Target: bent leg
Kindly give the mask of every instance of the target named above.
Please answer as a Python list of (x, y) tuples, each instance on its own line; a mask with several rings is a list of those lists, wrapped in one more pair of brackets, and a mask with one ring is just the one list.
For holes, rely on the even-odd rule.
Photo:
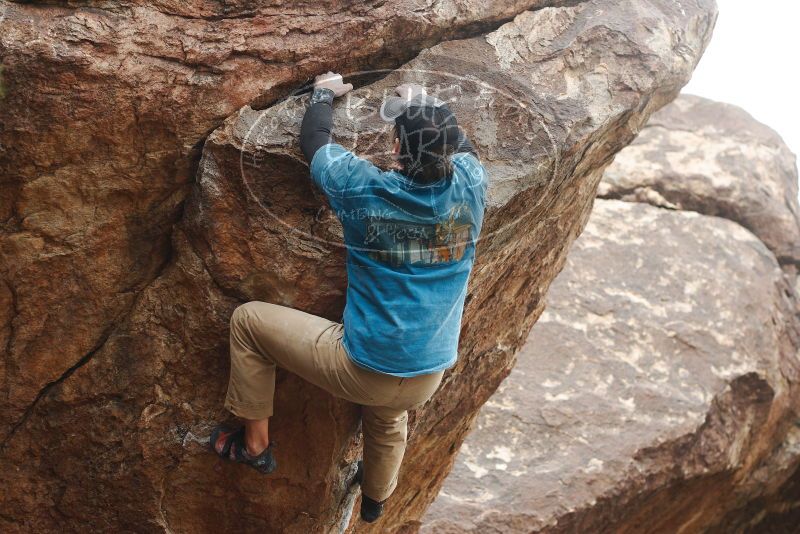
[(280, 366), (332, 394), (363, 406), (362, 421), (364, 436), (364, 480), (362, 486), (365, 495), (377, 501), (385, 500), (395, 489), (407, 441), (407, 409), (422, 403), (432, 395), (441, 380), (442, 372), (404, 379), (363, 369), (352, 362), (341, 344), (343, 325), (297, 310), (263, 302), (253, 301), (237, 307), (231, 318), (231, 373), (225, 405), (232, 413), (246, 419), (261, 420), (272, 416), (276, 366)]
[(423, 405), (435, 392), (441, 382), (444, 371), (407, 378), (401, 380), (394, 397), (386, 406), (362, 406), (362, 428), (364, 436), (364, 475), (362, 485), (363, 493), (375, 501), (382, 501), (389, 497), (397, 486), (399, 472), (407, 444), (407, 429), (408, 409), (415, 409)]
[(363, 454), (364, 468), (364, 478), (362, 484), (362, 492), (375, 501), (382, 501), (389, 497), (397, 486), (399, 471), (405, 451), (407, 438), (407, 411), (387, 407), (363, 406), (362, 417), (362, 428), (364, 436), (364, 450)]
[(357, 403), (369, 403), (375, 393), (373, 385), (376, 381), (393, 380), (359, 368), (349, 360), (341, 344), (342, 325), (298, 310), (264, 302), (252, 301), (237, 307), (232, 314), (230, 339), (231, 373), (225, 407), (235, 414), (248, 419), (262, 419), (272, 416), (276, 366), (280, 366), (335, 395)]
[(224, 407), (234, 414), (247, 420), (265, 420), (273, 414), (273, 405), (276, 365), (274, 361), (269, 355), (272, 349), (265, 350), (263, 343), (258, 343), (255, 331), (261, 327), (258, 321), (254, 321), (248, 310), (249, 303), (235, 308), (230, 320), (230, 377)]

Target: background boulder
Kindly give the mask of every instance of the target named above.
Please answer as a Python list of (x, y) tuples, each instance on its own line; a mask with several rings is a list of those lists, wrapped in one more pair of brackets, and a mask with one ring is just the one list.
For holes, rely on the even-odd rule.
[(680, 99), (653, 115), (631, 146), (620, 154), (605, 174), (597, 196), (646, 203), (671, 209), (690, 210), (735, 221), (758, 236), (773, 253), (781, 264), (795, 270), (800, 260), (800, 215), (798, 211), (798, 176), (795, 156), (775, 131), (756, 121), (745, 111), (735, 106), (684, 94)]
[[(572, 247), (566, 266), (549, 290), (547, 307), (520, 353), (516, 367), (482, 409), (439, 496), (425, 516), (423, 532), (741, 532), (791, 532), (797, 524), (791, 513), (799, 502), (795, 483), (800, 462), (800, 433), (796, 424), (800, 410), (797, 302), (792, 277), (782, 271), (773, 250), (790, 250), (797, 236), (797, 226), (782, 237), (775, 227), (762, 229), (771, 246), (762, 242), (760, 221), (753, 218), (756, 235), (737, 222), (676, 207), (687, 198), (710, 213), (746, 214), (752, 195), (732, 193), (762, 190), (761, 206), (771, 206), (773, 216), (789, 222), (798, 209), (796, 196), (784, 196), (786, 191), (796, 191), (796, 172), (787, 166), (791, 155), (775, 134), (737, 109), (684, 95), (658, 113), (633, 145), (623, 150), (607, 170), (599, 190), (631, 201), (597, 199), (586, 229)], [(710, 185), (719, 178), (712, 164), (718, 158), (740, 162), (725, 175), (725, 195), (715, 196)], [(727, 140), (720, 130), (736, 121), (738, 125)], [(721, 126), (703, 125), (698, 117), (718, 121)], [(667, 208), (655, 207), (655, 198), (671, 202)], [(763, 153), (748, 164), (742, 154)], [(702, 132), (717, 132), (706, 145)], [(663, 161), (682, 162), (679, 172)]]

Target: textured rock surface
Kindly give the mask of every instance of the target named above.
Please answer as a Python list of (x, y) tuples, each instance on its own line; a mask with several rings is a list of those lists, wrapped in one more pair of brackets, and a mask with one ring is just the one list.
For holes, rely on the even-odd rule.
[[(358, 454), (358, 410), (287, 374), (281, 374), (271, 434), (279, 444), (280, 473), (265, 479), (248, 470), (220, 463), (202, 448), (210, 425), (220, 417), (227, 372), (227, 321), (233, 308), (243, 300), (256, 298), (290, 305), (333, 318), (340, 317), (345, 283), (337, 225), (310, 185), (296, 146), (299, 100), (292, 98), (261, 113), (245, 106), (207, 140), (197, 179), (171, 238), (172, 256), (158, 277), (136, 296), (131, 312), (118, 322), (100, 347), (42, 391), (17, 422), (0, 458), (4, 530), (49, 530), (66, 526), (110, 530), (195, 532), (212, 531), (325, 532), (347, 524), (351, 504), (344, 487), (352, 459)], [(358, 91), (337, 106), (337, 133), (341, 141), (381, 160), (377, 143), (386, 135), (368, 112), (385, 89), (403, 79), (441, 85), (441, 93), (457, 97), (457, 111), (484, 156), (491, 178), (491, 206), (467, 305), (460, 361), (429, 405), (416, 413), (406, 466), (392, 507), (372, 531), (413, 530), (436, 492), (475, 413), (508, 372), (529, 327), (542, 311), (544, 291), (563, 264), (567, 247), (584, 225), (600, 174), (615, 152), (627, 144), (652, 112), (672, 98), (687, 79), (708, 40), (715, 15), (713, 1), (680, 8), (669, 2), (609, 2), (597, 0), (524, 14), (488, 36), (444, 43), (422, 53), (403, 70)], [(468, 76), (455, 84), (447, 72)], [(77, 431), (88, 424), (93, 432), (89, 437)]]
[(363, 68), (394, 67), (439, 40), (480, 33), (526, 9), (552, 3), (541, 0), (490, 1), (445, 0), (434, 4), (420, 0), (291, 2), (81, 2), (81, 7), (62, 5), (22, 5), (0, 0), (0, 57), (6, 89), (0, 109), (0, 343), (6, 353), (3, 396), (0, 400), (0, 435), (4, 438), (43, 388), (96, 351), (116, 325), (131, 311), (137, 294), (164, 269), (171, 256), (170, 233), (189, 189), (204, 138), (229, 115), (247, 103), (268, 104), (328, 68), (352, 72)]
[(782, 264), (793, 265), (800, 263), (800, 216), (797, 203), (798, 183), (796, 159), (777, 133), (755, 120), (743, 110), (734, 106), (684, 94), (675, 104), (664, 108), (654, 115), (631, 146), (618, 156), (605, 174), (598, 193), (601, 198), (617, 198), (723, 217), (737, 222), (757, 235), (773, 252)]
[[(755, 235), (735, 222), (690, 211), (662, 209), (648, 204), (652, 197), (629, 196), (645, 203), (598, 199), (586, 228), (572, 248), (566, 266), (549, 290), (546, 310), (530, 334), (512, 373), (483, 407), (440, 494), (425, 516), (424, 532), (794, 532), (800, 499), (796, 488), (800, 458), (800, 372), (797, 303), (790, 276), (782, 272), (773, 252)], [(710, 158), (703, 158), (705, 143), (690, 136), (683, 147), (674, 142), (668, 145), (670, 161), (708, 161), (725, 144), (733, 155), (757, 145), (767, 130), (737, 109), (683, 96), (656, 115), (662, 119), (648, 137), (623, 150), (606, 172), (612, 187), (623, 182), (636, 189), (638, 176), (644, 184), (665, 184), (696, 173), (687, 165), (677, 177), (671, 168), (661, 167), (665, 139), (689, 135), (679, 126), (662, 126), (665, 116), (675, 125), (696, 119), (697, 106), (729, 113), (731, 117), (712, 115), (724, 125), (738, 119), (741, 126), (728, 141), (718, 135), (709, 142)], [(775, 161), (756, 159), (729, 178), (728, 189), (743, 192), (754, 177), (779, 185), (777, 199), (766, 199), (761, 205), (781, 207), (784, 191), (794, 189), (784, 168), (786, 149), (776, 143), (771, 150)], [(786, 250), (797, 232), (782, 236), (765, 228), (775, 250)], [(703, 182), (697, 197), (671, 184), (672, 199), (695, 198), (708, 193)], [(785, 213), (797, 213), (797, 198), (786, 201)], [(690, 131), (720, 131), (695, 123)], [(758, 175), (770, 167), (780, 175)], [(753, 131), (754, 140), (745, 138), (744, 131)], [(712, 212), (710, 196), (703, 206)]]

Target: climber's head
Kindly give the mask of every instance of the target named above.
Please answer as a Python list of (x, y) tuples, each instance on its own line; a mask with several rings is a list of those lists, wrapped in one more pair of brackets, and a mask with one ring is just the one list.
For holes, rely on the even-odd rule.
[(395, 128), (394, 151), (404, 173), (413, 180), (422, 183), (431, 183), (452, 174), (452, 166), (450, 159), (460, 138), (458, 125), (455, 117), (446, 104), (428, 95), (420, 94), (409, 100), (394, 97), (386, 99), (381, 109), (381, 115), (384, 120), (394, 122)]

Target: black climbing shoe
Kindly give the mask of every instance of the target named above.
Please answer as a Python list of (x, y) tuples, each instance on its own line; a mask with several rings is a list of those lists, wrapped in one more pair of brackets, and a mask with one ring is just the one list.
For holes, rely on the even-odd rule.
[(382, 515), (384, 506), (385, 500), (380, 502), (374, 500), (363, 494), (362, 491), (362, 499), (360, 512), (362, 520), (371, 523), (377, 520)]
[[(371, 523), (378, 519), (382, 514), (385, 501), (378, 502), (363, 494), (363, 490), (362, 493), (361, 511), (360, 512), (362, 520)], [(357, 470), (352, 483), (362, 485), (364, 469), (363, 468), (363, 461), (359, 460), (357, 464)]]
[(275, 443), (271, 443), (263, 452), (256, 456), (251, 456), (247, 451), (244, 440), (245, 436), (245, 431), (244, 427), (233, 430), (223, 426), (217, 426), (212, 432), (209, 442), (211, 449), (219, 456), (225, 459), (251, 466), (263, 474), (268, 474), (272, 472), (278, 467), (272, 452)]

